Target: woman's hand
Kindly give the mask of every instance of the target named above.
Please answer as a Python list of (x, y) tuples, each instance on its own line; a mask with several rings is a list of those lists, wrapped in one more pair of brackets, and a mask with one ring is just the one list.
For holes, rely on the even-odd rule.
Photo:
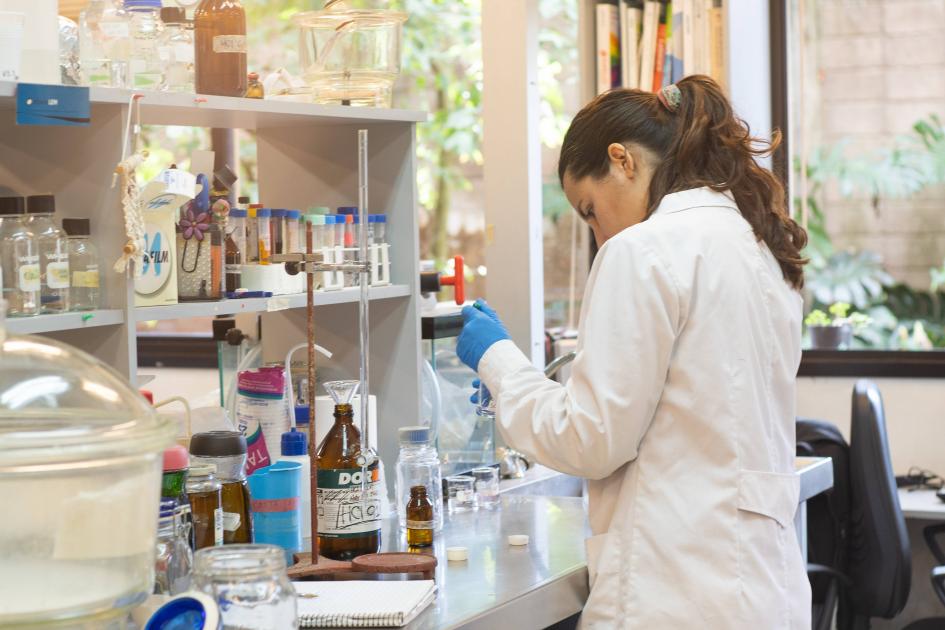
[(509, 334), (495, 312), (483, 300), (477, 300), (474, 306), (467, 306), (463, 308), (464, 327), (457, 341), (457, 354), (464, 364), (478, 372), (478, 365), (485, 352), (496, 342), (509, 339)]

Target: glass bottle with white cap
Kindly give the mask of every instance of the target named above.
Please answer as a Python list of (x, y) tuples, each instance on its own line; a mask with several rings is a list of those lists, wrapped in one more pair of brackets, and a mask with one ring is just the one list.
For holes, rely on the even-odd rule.
[(405, 528), (407, 519), (406, 508), (411, 496), (411, 487), (422, 486), (427, 487), (427, 495), (433, 503), (435, 529), (439, 530), (443, 524), (442, 478), (439, 458), (433, 442), (433, 436), (429, 426), (409, 426), (400, 428), (399, 433), (400, 450), (396, 466), (396, 502), (400, 527)]

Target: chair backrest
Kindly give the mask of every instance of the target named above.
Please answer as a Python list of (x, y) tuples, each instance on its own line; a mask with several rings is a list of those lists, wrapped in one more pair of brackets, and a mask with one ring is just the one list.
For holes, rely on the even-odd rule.
[(911, 576), (911, 550), (905, 522), (899, 503), (896, 484), (890, 458), (882, 398), (876, 385), (867, 379), (856, 382), (853, 394), (850, 451), (851, 519), (849, 542), (848, 574), (853, 583), (849, 597), (854, 614), (866, 617), (892, 618), (902, 610), (909, 595)]

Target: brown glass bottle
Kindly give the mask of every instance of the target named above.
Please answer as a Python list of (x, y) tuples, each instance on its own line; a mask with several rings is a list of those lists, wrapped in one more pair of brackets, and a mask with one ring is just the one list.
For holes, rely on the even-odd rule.
[(353, 407), (349, 404), (338, 404), (334, 412), (335, 422), (318, 449), (317, 460), (318, 469), (317, 476), (318, 486), (317, 497), (319, 550), (321, 555), (335, 560), (349, 560), (365, 554), (376, 553), (380, 550), (381, 538), (381, 517), (379, 468), (376, 462), (367, 469), (370, 479), (366, 494), (362, 495), (362, 469), (357, 462), (360, 451), (360, 433), (353, 423)]
[(427, 488), (421, 484), (410, 488), (410, 498), (406, 507), (406, 534), (407, 544), (412, 547), (426, 547), (433, 545), (434, 525), (433, 503), (427, 495)]
[(236, 292), (241, 286), (241, 273), (242, 253), (232, 233), (226, 236), (225, 245), (225, 290), (228, 292)]
[(245, 11), (240, 0), (202, 0), (194, 14), (195, 46), (195, 87), (197, 93), (202, 94), (243, 97), (247, 87), (247, 56)]

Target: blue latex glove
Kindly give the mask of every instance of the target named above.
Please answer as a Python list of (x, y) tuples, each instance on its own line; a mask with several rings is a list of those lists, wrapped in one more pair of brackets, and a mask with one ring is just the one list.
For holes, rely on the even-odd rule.
[[(472, 386), (474, 390), (470, 397), (470, 402), (478, 406), (480, 402), (479, 395), (479, 390), (481, 383), (481, 379), (477, 378), (472, 381)], [(491, 392), (489, 392), (488, 388), (485, 388), (485, 393), (486, 391), (491, 398)]]
[(476, 305), (464, 307), (463, 312), (464, 326), (457, 342), (457, 354), (464, 364), (478, 372), (479, 362), (487, 350), (496, 342), (509, 339), (509, 334), (495, 312), (481, 300), (477, 300)]

